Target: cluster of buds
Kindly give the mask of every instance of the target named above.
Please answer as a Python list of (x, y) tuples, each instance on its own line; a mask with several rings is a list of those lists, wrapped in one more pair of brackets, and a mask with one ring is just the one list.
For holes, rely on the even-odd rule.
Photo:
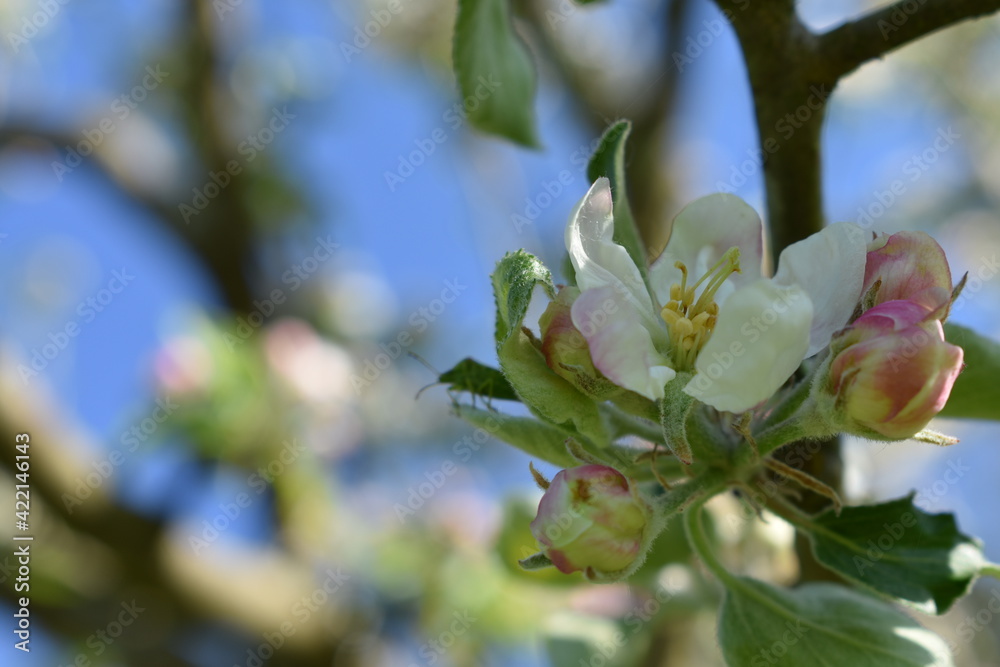
[(560, 471), (550, 483), (540, 502), (537, 515), (530, 525), (532, 533), (538, 542), (546, 559), (564, 573), (582, 571), (591, 580), (613, 579), (636, 568), (654, 533), (651, 529), (652, 515), (651, 505), (641, 497), (634, 484), (615, 469), (602, 465), (590, 464)]
[(963, 349), (946, 342), (942, 324), (952, 300), (951, 274), (943, 251), (935, 241), (922, 232), (903, 232), (876, 238), (868, 249), (862, 314), (831, 340), (831, 358), (828, 375), (820, 380), (816, 388), (832, 407), (835, 420), (844, 431), (879, 439), (905, 439), (921, 431), (944, 406), (963, 364)]

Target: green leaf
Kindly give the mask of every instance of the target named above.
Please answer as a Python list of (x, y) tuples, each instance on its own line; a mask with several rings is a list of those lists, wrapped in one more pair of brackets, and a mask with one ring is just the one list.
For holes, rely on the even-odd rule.
[(625, 248), (639, 269), (644, 281), (648, 282), (648, 272), (646, 252), (628, 201), (624, 167), (625, 163), (625, 145), (631, 130), (631, 122), (623, 120), (612, 125), (606, 130), (596, 151), (590, 161), (588, 168), (588, 178), (591, 183), (603, 176), (610, 180), (614, 210), (614, 229), (613, 240)]
[(824, 583), (807, 584), (793, 590), (783, 590), (752, 579), (735, 577), (726, 583), (728, 588), (719, 618), (719, 640), (727, 663), (733, 667), (754, 667), (770, 665), (833, 667), (952, 667), (954, 664), (945, 641), (896, 609), (867, 596), (839, 585)]
[(609, 431), (594, 400), (580, 392), (571, 384), (550, 370), (542, 354), (535, 346), (532, 339), (522, 331), (517, 331), (498, 351), (501, 368), (522, 401), (539, 417), (564, 431), (564, 437), (569, 436), (577, 438), (586, 450), (588, 445), (604, 448), (609, 444), (611, 439)]
[(518, 448), (533, 457), (561, 467), (574, 467), (577, 463), (568, 453), (564, 443), (567, 437), (566, 433), (556, 427), (529, 417), (519, 417), (476, 408), (460, 404), (457, 408), (458, 415), (473, 425), (494, 437)]
[(564, 437), (573, 436), (596, 446), (605, 446), (611, 439), (595, 402), (550, 369), (538, 348), (538, 340), (521, 329), (535, 286), (542, 285), (550, 299), (555, 298), (555, 291), (550, 272), (537, 258), (522, 250), (503, 256), (492, 276), (497, 313), (495, 334), (501, 370), (521, 400), (537, 415), (549, 423), (565, 431)]
[(530, 147), (538, 147), (533, 107), (536, 84), (535, 69), (525, 45), (515, 33), (511, 21), (508, 0), (459, 0), (452, 56), (460, 93), (466, 102), (464, 107), (471, 124), (482, 130)]
[(839, 516), (830, 510), (800, 526), (807, 532), (813, 543), (813, 550), (818, 561), (844, 577), (927, 613), (943, 613), (959, 598), (964, 595), (986, 562), (979, 543), (958, 531), (954, 516), (950, 514), (929, 514), (914, 506), (913, 495), (882, 504), (844, 508)]
[(451, 369), (441, 374), (438, 379), (441, 383), (449, 384), (449, 391), (464, 391), (490, 399), (510, 400), (515, 401), (519, 400), (513, 388), (501, 372), (496, 369), (478, 362), (468, 356)]
[(963, 348), (965, 365), (952, 390), (949, 400), (940, 415), (946, 417), (1000, 420), (1000, 401), (996, 392), (997, 380), (1000, 376), (1000, 343), (985, 337), (968, 328), (956, 324), (946, 323), (944, 328), (947, 341)]
[(530, 303), (535, 285), (542, 285), (550, 298), (555, 298), (555, 290), (550, 272), (537, 258), (522, 249), (512, 253), (508, 253), (499, 261), (495, 270), (491, 277), (492, 281), (497, 312), (496, 316), (495, 337), (498, 349), (510, 338), (512, 333), (520, 328)]

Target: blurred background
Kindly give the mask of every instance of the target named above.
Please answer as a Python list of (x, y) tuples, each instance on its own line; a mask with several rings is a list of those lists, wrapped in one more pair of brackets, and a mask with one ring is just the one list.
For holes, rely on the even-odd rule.
[[(749, 93), (737, 44), (721, 13), (707, 0), (618, 0), (582, 7), (567, 0), (515, 1), (517, 25), (538, 63), (541, 150), (531, 151), (477, 133), (468, 126), (449, 63), (455, 0), (148, 0), (8, 0), (0, 6), (0, 456), (0, 494), (14, 511), (14, 433), (31, 434), (31, 653), (13, 649), (18, 576), (11, 518), (0, 531), (2, 665), (295, 666), (721, 665), (713, 636), (718, 590), (690, 561), (680, 531), (668, 532), (631, 584), (596, 587), (554, 572), (521, 573), (515, 561), (536, 550), (527, 527), (538, 499), (524, 455), (452, 416), (453, 397), (440, 385), (418, 392), (466, 355), (494, 364), (491, 267), (506, 251), (524, 247), (559, 272), (566, 215), (586, 190), (585, 163), (610, 119), (633, 119), (628, 174), (634, 209), (651, 248), (665, 243), (665, 223), (683, 203), (711, 191), (733, 191), (763, 211), (762, 175)], [(956, 277), (969, 270), (971, 281), (951, 318), (1000, 340), (1000, 22), (993, 18), (947, 30), (857, 71), (834, 94), (824, 137), (826, 205), (830, 220), (851, 220), (877, 231), (927, 230), (945, 247)], [(942, 420), (932, 426), (963, 439), (949, 450), (916, 443), (847, 443), (845, 481), (851, 501), (889, 499), (916, 488), (922, 508), (957, 512), (963, 530), (986, 540), (988, 556), (1000, 560), (997, 426)], [(716, 504), (719, 538), (757, 576), (788, 584), (797, 578), (791, 530), (779, 521), (750, 521), (724, 498)], [(964, 603), (942, 618), (920, 619), (950, 639), (961, 665), (997, 665), (1000, 625), (988, 602), (1000, 598), (1000, 582), (984, 580)], [(838, 24), (870, 3), (801, 0), (798, 11), (816, 30)]]

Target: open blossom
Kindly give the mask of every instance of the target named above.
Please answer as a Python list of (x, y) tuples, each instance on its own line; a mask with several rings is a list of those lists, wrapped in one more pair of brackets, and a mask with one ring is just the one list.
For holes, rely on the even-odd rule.
[(624, 476), (613, 468), (600, 465), (586, 465), (560, 471), (554, 478), (540, 501), (537, 517), (530, 524), (531, 531), (552, 563), (563, 573), (586, 571), (600, 574), (618, 572), (630, 566), (640, 555), (649, 509)]
[(846, 430), (864, 435), (879, 435), (894, 439), (904, 439), (918, 433), (944, 406), (963, 364), (963, 349), (945, 342), (942, 325), (934, 309), (910, 300), (893, 300), (878, 305), (868, 310), (849, 327), (838, 333), (831, 344), (834, 355), (824, 390), (835, 398), (835, 408), (846, 421)]
[(615, 384), (655, 400), (664, 397), (664, 386), (680, 372), (695, 372), (683, 391), (720, 410), (743, 412), (771, 396), (794, 372), (803, 359), (826, 347), (832, 334), (846, 324), (859, 299), (865, 272), (865, 234), (855, 225), (839, 222), (784, 250), (774, 277), (765, 277), (762, 267), (762, 224), (755, 211), (739, 198), (728, 194), (709, 195), (690, 204), (675, 218), (669, 244), (649, 270), (649, 286), (624, 247), (613, 241), (614, 223), (609, 180), (598, 179), (577, 207), (566, 230), (566, 244), (581, 294), (572, 304), (572, 322), (586, 339), (594, 366)]

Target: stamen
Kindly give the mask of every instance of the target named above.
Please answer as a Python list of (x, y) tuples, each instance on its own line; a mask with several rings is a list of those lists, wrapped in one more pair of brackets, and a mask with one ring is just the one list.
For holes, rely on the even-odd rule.
[[(671, 300), (661, 309), (661, 317), (667, 325), (670, 339), (673, 345), (673, 358), (678, 369), (686, 369), (692, 366), (700, 350), (711, 335), (716, 324), (719, 308), (714, 299), (717, 291), (732, 273), (740, 272), (740, 250), (734, 246), (727, 250), (720, 259), (693, 284), (688, 284), (688, 270), (683, 262), (677, 261), (674, 265), (681, 273), (681, 281), (670, 286), (669, 295)], [(696, 296), (696, 291), (704, 284), (701, 294)]]

